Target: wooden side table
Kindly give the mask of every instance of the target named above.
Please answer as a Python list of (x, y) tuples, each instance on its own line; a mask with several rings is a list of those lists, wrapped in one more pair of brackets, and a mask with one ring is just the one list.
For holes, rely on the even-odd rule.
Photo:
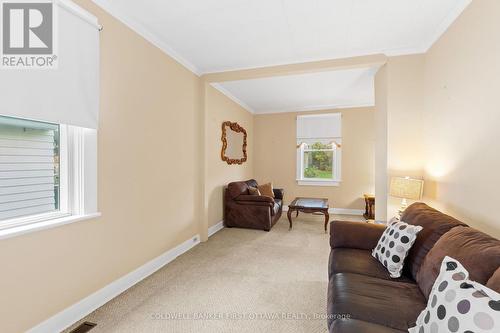
[(375, 218), (375, 196), (370, 194), (364, 194), (365, 204), (365, 209), (364, 218), (368, 220), (374, 220)]

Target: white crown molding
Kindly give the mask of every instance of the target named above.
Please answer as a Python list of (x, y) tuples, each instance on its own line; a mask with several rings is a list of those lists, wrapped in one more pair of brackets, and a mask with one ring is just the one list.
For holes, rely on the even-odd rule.
[(253, 114), (257, 113), (254, 109), (244, 102), (232, 94), (220, 84), (218, 83), (210, 83), (211, 86), (218, 90), (227, 97), (242, 107), (249, 112)]
[(208, 237), (210, 237), (216, 233), (224, 228), (224, 224), (223, 220), (208, 228)]
[(196, 235), (170, 250), (169, 250), (133, 271), (116, 280), (104, 287), (62, 311), (27, 331), (27, 333), (43, 333), (60, 332), (67, 328), (134, 285), (155, 272), (181, 255), (200, 243), (200, 235)]
[(425, 51), (420, 45), (418, 46), (413, 46), (403, 47), (388, 49), (382, 52), (382, 53), (388, 57), (392, 57), (408, 55), (420, 54), (425, 53)]
[(445, 18), (437, 28), (435, 32), (430, 36), (428, 40), (423, 43), (421, 48), (422, 52), (419, 53), (425, 53), (429, 51), (429, 50), (440, 38), (463, 12), (472, 2), (472, 0), (461, 0), (458, 4)]
[(317, 111), (325, 110), (340, 109), (355, 108), (370, 107), (374, 107), (374, 102), (361, 102), (363, 103), (341, 104), (332, 104), (318, 105), (308, 106), (297, 108), (275, 109), (276, 110), (256, 111), (255, 114), (257, 115), (271, 114), (282, 113), (300, 112)]
[(117, 19), (127, 26), (146, 40), (161, 50), (180, 64), (196, 75), (201, 77), (201, 71), (192, 63), (182, 56), (171, 47), (165, 43), (156, 35), (139, 23), (124, 14), (107, 0), (91, 0), (96, 4)]
[(57, 0), (57, 4), (61, 7), (72, 13), (96, 28), (100, 30), (102, 29), (102, 26), (98, 24), (98, 19), (92, 14), (86, 10), (79, 6), (74, 3), (73, 1), (69, 0)]
[(339, 54), (333, 57), (324, 58), (324, 57), (315, 58), (313, 57), (301, 59), (296, 61), (267, 63), (256, 64), (252, 66), (234, 67), (221, 67), (202, 72), (202, 75), (207, 75), (220, 74), (241, 71), (253, 70), (263, 68), (270, 68), (274, 67), (296, 65), (312, 63), (335, 60), (347, 59), (359, 57), (366, 57), (378, 55), (384, 55), (388, 57), (395, 56), (426, 53), (424, 49), (419, 41), (416, 45), (408, 46), (404, 46), (387, 49), (365, 50), (359, 50), (356, 52), (352, 52), (343, 54)]
[[(382, 50), (374, 50), (376, 51), (365, 52), (349, 53), (341, 54), (331, 57), (314, 57), (304, 58), (296, 61), (264, 63), (256, 64), (251, 66), (235, 67), (224, 67), (207, 70), (202, 72), (202, 75), (209, 75), (251, 70), (284, 66), (303, 65), (303, 64), (316, 63), (326, 61), (343, 60), (352, 58), (385, 55), (386, 51)], [(323, 71), (330, 71), (333, 69), (326, 69)], [(409, 50), (413, 50), (415, 48), (408, 48)], [(278, 76), (283, 76), (283, 74), (279, 74)], [(398, 48), (394, 50), (400, 50)], [(407, 48), (402, 49), (406, 50)]]

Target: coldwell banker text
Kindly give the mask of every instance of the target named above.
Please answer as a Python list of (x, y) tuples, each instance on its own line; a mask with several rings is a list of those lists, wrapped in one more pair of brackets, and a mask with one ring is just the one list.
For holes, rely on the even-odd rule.
[(55, 30), (54, 32), (55, 7), (51, 1), (27, 2), (0, 0), (2, 13), (2, 53), (1, 68), (10, 68), (27, 69), (31, 68), (50, 69), (57, 67), (57, 57), (54, 53), (55, 46), (54, 42)]

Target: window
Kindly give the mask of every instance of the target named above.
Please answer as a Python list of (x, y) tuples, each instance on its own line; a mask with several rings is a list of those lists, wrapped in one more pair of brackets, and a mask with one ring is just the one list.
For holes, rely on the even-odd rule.
[(99, 64), (100, 60), (98, 19), (87, 11), (68, 1), (55, 1), (53, 22), (54, 44), (57, 51), (57, 68), (12, 70), (1, 71), (0, 83), (2, 90), (0, 124), (0, 239), (100, 216), (97, 210), (97, 136), (99, 124), (100, 86)]
[(61, 153), (65, 153), (65, 132), (60, 125), (0, 116), (0, 220), (3, 226), (8, 225), (9, 220), (30, 215), (34, 215), (55, 212), (67, 212), (65, 198), (61, 198), (61, 193), (65, 193), (67, 170), (66, 172), (65, 157), (61, 160)]
[(339, 186), (341, 179), (341, 114), (329, 114), (298, 116), (297, 119), (297, 180), (300, 185), (335, 186)]
[(4, 116), (0, 116), (0, 238), (15, 232), (21, 232), (48, 222), (60, 223), (95, 215), (97, 210), (95, 187), (96, 178), (95, 165), (96, 160), (95, 149), (95, 131), (74, 126), (49, 123)]

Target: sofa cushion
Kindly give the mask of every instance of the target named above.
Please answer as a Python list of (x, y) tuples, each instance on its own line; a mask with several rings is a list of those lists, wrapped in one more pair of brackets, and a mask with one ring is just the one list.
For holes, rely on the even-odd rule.
[(388, 272), (383, 265), (374, 258), (369, 250), (352, 249), (346, 248), (335, 248), (330, 252), (329, 275), (329, 279), (333, 274), (340, 273), (352, 273), (361, 274), (382, 279), (389, 280), (411, 283), (416, 283), (411, 279), (405, 276), (395, 279), (391, 278)]
[(265, 196), (255, 195), (246, 194), (242, 194), (235, 198), (234, 201), (240, 204), (259, 204), (268, 205), (271, 207), (273, 206), (275, 202), (273, 198)]
[(500, 332), (500, 294), (493, 291), (474, 281), (470, 280), (468, 271), (462, 266), (460, 262), (446, 255), (441, 264), (439, 275), (432, 289), (426, 309), (420, 314), (417, 320), (417, 325), (409, 330), (410, 333), (431, 332)]
[(272, 183), (265, 183), (267, 184), (260, 185), (257, 187), (261, 195), (268, 196), (274, 198), (274, 194), (273, 187)]
[(256, 180), (255, 179), (251, 179), (244, 182), (250, 187), (253, 187), (257, 188), (258, 186), (258, 184)]
[(274, 199), (274, 202), (272, 214), (274, 217), (279, 212), (281, 208), (282, 202), (280, 199)]
[(449, 231), (451, 229), (458, 226), (465, 226), (467, 225), (448, 215), (442, 213), (430, 207), (423, 203), (414, 203), (405, 210), (401, 218), (404, 221), (409, 224), (422, 226), (424, 230), (420, 231), (414, 244), (408, 255), (405, 265), (405, 271), (415, 279), (422, 263), (427, 254), (442, 235)]
[(259, 190), (255, 187), (249, 186), (248, 189), (250, 195), (256, 195), (260, 196), (261, 194)]
[(277, 188), (273, 188), (274, 197), (275, 199), (279, 199), (283, 200), (284, 198), (284, 189)]
[(469, 227), (456, 227), (451, 230), (441, 237), (435, 245), (429, 252), (422, 265), (416, 279), (417, 282), (424, 295), (428, 296), (437, 277), (444, 257), (448, 255), (459, 261), (468, 271), (470, 275), (470, 279), (484, 285), (497, 269), (500, 265), (500, 241), (486, 234)]
[(406, 330), (410, 327), (414, 326), (417, 318), (420, 313), (426, 306), (426, 300), (416, 284), (385, 280), (358, 274), (346, 273), (337, 273), (332, 276), (329, 282), (328, 295), (328, 308), (329, 328), (333, 321), (333, 319), (339, 316), (348, 314), (351, 318), (390, 327), (399, 330)]
[(401, 276), (405, 259), (408, 253), (412, 247), (417, 237), (417, 234), (422, 230), (421, 226), (410, 225), (396, 218), (389, 221), (387, 228), (381, 236), (376, 246), (372, 252), (372, 256), (382, 263), (389, 273), (392, 278), (397, 278)]
[(232, 182), (228, 184), (227, 190), (230, 198), (233, 199), (243, 194), (249, 194), (248, 190), (248, 186), (246, 182), (241, 181), (239, 182)]
[(500, 293), (500, 266), (495, 272), (489, 279), (486, 285), (486, 287), (487, 287), (499, 293)]
[(371, 250), (376, 246), (378, 241), (386, 228), (385, 224), (365, 223), (349, 221), (332, 221), (330, 224), (330, 245), (332, 249), (337, 248), (353, 248), (365, 250)]
[(360, 320), (348, 319), (336, 319), (332, 324), (329, 331), (331, 333), (393, 333), (408, 332), (406, 331), (396, 330), (385, 326), (372, 323)]

